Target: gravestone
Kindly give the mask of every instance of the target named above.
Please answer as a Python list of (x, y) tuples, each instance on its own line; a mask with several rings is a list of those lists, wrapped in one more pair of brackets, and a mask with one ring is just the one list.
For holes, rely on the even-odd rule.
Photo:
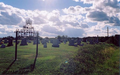
[(83, 42), (87, 42), (87, 38), (83, 38)]
[(7, 45), (7, 47), (12, 46), (13, 46), (13, 41), (10, 37)]
[(69, 46), (76, 46), (74, 44), (74, 40), (72, 39), (70, 39), (69, 42)]
[(42, 39), (41, 43), (44, 45), (44, 43), (47, 43), (49, 41), (46, 39)]
[(47, 48), (47, 43), (44, 43), (43, 46), (45, 48)]
[(1, 39), (0, 41), (0, 45), (2, 45), (4, 43)]
[[(17, 44), (21, 43), (19, 42), (21, 41), (17, 41)], [(16, 43), (16, 41), (13, 42)]]
[(77, 45), (80, 45), (81, 44), (81, 40), (80, 39), (77, 41)]
[[(33, 44), (33, 45), (37, 44), (37, 39), (34, 39)], [(38, 38), (38, 44), (40, 44), (40, 40)]]
[(23, 38), (21, 42), (20, 46), (29, 45), (27, 43), (27, 39), (25, 38)]
[(64, 39), (63, 41), (65, 45), (67, 41), (67, 40), (68, 39)]
[(95, 42), (97, 45), (99, 42), (98, 37)]
[(89, 43), (93, 45), (94, 43), (94, 41), (93, 40), (88, 41), (91, 42)]
[(29, 40), (26, 41), (29, 43), (31, 43), (31, 41)]
[(3, 43), (0, 48), (5, 48), (6, 47)]
[(53, 43), (53, 39), (50, 39), (50, 43)]
[(5, 44), (9, 42), (8, 41), (6, 38), (4, 41)]
[(84, 44), (79, 44), (79, 46), (84, 46)]
[(52, 43), (53, 41), (52, 45), (53, 43), (52, 47), (59, 47), (59, 43), (60, 43), (58, 39), (53, 39)]
[(47, 43), (49, 43), (49, 39), (46, 39)]

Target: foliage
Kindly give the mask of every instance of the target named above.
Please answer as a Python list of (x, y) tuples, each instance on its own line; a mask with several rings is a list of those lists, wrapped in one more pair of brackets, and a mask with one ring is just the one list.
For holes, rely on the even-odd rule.
[[(88, 75), (92, 74), (91, 75), (95, 74), (98, 75), (98, 74), (102, 75), (106, 75), (106, 73), (104, 72), (102, 73), (98, 72), (98, 71), (96, 72), (97, 69), (95, 68), (99, 68), (99, 70), (99, 71), (103, 71), (101, 70), (103, 69), (98, 67), (108, 61), (108, 59), (110, 59), (115, 51), (116, 48), (115, 47), (111, 47), (111, 45), (107, 44), (99, 44), (97, 45), (87, 45), (79, 49), (75, 56), (67, 61), (69, 62), (67, 63), (62, 63), (60, 67), (60, 71), (59, 74), (62, 75)], [(117, 71), (113, 72), (112, 71), (112, 75), (118, 73), (119, 73), (118, 70), (120, 68), (116, 67), (117, 68), (112, 67), (113, 71), (114, 69), (118, 71), (116, 72)], [(118, 62), (118, 60), (115, 60), (115, 62)], [(118, 64), (114, 65), (116, 66), (117, 65), (118, 67)], [(114, 63), (110, 62), (108, 63), (112, 63), (112, 64)], [(110, 74), (109, 72), (108, 74)]]

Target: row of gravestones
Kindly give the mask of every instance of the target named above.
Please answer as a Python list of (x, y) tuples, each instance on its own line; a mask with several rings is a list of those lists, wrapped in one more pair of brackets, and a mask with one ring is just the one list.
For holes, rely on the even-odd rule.
[[(66, 44), (67, 41), (69, 41), (69, 46), (76, 46), (78, 45), (81, 46), (85, 45), (80, 43), (83, 42), (90, 42), (90, 44), (92, 44), (97, 43), (95, 44), (99, 43), (98, 39), (93, 41), (89, 39), (76, 39), (78, 40), (74, 39), (50, 39), (52, 40), (47, 39), (43, 39), (42, 41), (41, 39), (41, 43), (42, 43), (44, 48), (47, 48), (47, 42), (48, 44), (50, 40), (50, 43), (54, 44), (51, 46), (54, 47), (59, 47), (59, 44), (62, 43)], [(21, 41), (21, 43), (20, 46), (29, 45), (26, 43), (31, 43), (31, 41), (26, 39), (27, 38), (23, 38)], [(9, 41), (6, 39), (5, 38), (4, 43), (8, 43), (8, 45), (6, 46), (10, 47), (8, 46), (13, 46), (12, 42), (13, 42), (12, 38), (11, 40), (10, 38)], [(37, 40), (36, 39), (33, 41), (33, 45), (37, 44)], [(1, 48), (5, 48), (5, 45), (3, 44), (2, 43)], [(38, 40), (38, 44), (40, 44), (40, 40)], [(19, 45), (20, 41), (17, 41), (17, 45), (18, 43)], [(14, 41), (14, 42), (15, 42), (16, 41)], [(76, 43), (76, 44), (75, 45), (75, 43)]]
[[(7, 40), (6, 38), (4, 41), (5, 44), (8, 43), (7, 45), (7, 47), (12, 46), (13, 46), (13, 42), (12, 44), (13, 40), (10, 38)], [(6, 46), (4, 45), (2, 40), (0, 40), (1, 46), (0, 48), (5, 48)]]

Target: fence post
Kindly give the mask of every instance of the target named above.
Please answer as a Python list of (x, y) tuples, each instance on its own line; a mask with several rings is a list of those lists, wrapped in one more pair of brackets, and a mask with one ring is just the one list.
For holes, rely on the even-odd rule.
[(37, 34), (37, 39), (36, 50), (36, 58), (38, 54), (38, 31)]
[(17, 58), (17, 44), (18, 36), (17, 38), (18, 34), (18, 31), (16, 29), (16, 34), (15, 45), (15, 61)]

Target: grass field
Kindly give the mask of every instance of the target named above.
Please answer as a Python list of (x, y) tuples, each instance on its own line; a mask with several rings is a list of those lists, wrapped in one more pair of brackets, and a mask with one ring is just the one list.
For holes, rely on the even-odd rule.
[(67, 45), (69, 44), (65, 44), (61, 43), (59, 48), (55, 48), (51, 46), (53, 45), (50, 43), (47, 44), (47, 48), (43, 48), (43, 45), (41, 44), (39, 44), (38, 49), (38, 56), (36, 62), (34, 71), (31, 71), (31, 66), (34, 62), (36, 51), (36, 45), (34, 45), (31, 43), (29, 43), (28, 46), (20, 46), (18, 45), (17, 59), (18, 58), (11, 66), (10, 65), (13, 62), (14, 58), (15, 49), (15, 45), (11, 47), (7, 47), (3, 49), (4, 48), (0, 48), (0, 73), (1, 75), (3, 71), (4, 71), (10, 66), (11, 67), (7, 70), (8, 71), (4, 73), (7, 74), (34, 74), (49, 75), (54, 73), (55, 71), (60, 65), (62, 63), (69, 59), (74, 53), (75, 52), (78, 50), (78, 47), (70, 46)]
[[(14, 60), (15, 46), (3, 48), (0, 48), (0, 74), (4, 73), (5, 74), (25, 74), (32, 75), (36, 74), (41, 75), (74, 75), (72, 74), (80, 75), (78, 74), (85, 75), (118, 75), (119, 73), (119, 52), (119, 48), (113, 45), (107, 44), (93, 45), (89, 45), (85, 44), (85, 46), (81, 47), (80, 46), (76, 47), (72, 46), (68, 46), (68, 41), (67, 44), (65, 44), (61, 43), (59, 48), (55, 48), (51, 46), (53, 45), (50, 43), (47, 44), (47, 48), (43, 48), (43, 44), (39, 44), (38, 52), (38, 56), (35, 63), (36, 49), (36, 45), (34, 45), (31, 43), (28, 44), (28, 46), (20, 46), (18, 45), (18, 58), (15, 62)], [(77, 70), (76, 73), (70, 73), (71, 72), (74, 67)], [(59, 71), (61, 66), (62, 65), (62, 71)], [(77, 68), (73, 66), (75, 65), (72, 64), (78, 65)], [(33, 69), (33, 65), (35, 65), (34, 71)], [(71, 62), (70, 58), (74, 60)], [(64, 73), (59, 73), (59, 72), (63, 72)], [(86, 72), (87, 74), (83, 73)], [(81, 70), (82, 68), (82, 72)], [(67, 73), (68, 71), (69, 73)], [(93, 67), (90, 67), (91, 66)], [(69, 69), (71, 70), (68, 70)]]

